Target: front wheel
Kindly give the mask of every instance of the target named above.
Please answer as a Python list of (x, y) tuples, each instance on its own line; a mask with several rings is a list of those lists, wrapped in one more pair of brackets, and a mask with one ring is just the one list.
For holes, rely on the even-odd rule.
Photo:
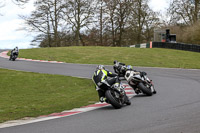
[(138, 86), (138, 87), (142, 92), (148, 96), (152, 96), (152, 94), (151, 89), (147, 88), (143, 83), (139, 83)]
[(107, 90), (105, 94), (106, 97), (110, 104), (116, 109), (120, 109), (122, 106), (122, 105), (121, 101), (116, 98), (114, 93), (116, 93), (111, 91), (112, 90)]

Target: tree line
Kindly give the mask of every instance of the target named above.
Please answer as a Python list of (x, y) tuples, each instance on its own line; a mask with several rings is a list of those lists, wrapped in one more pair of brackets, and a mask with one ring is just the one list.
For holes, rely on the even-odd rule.
[[(35, 0), (34, 4), (35, 10), (28, 16), (20, 16), (26, 23), (25, 27), (28, 31), (36, 33), (36, 35), (32, 42), (32, 45), (37, 44), (41, 47), (49, 47), (72, 46), (88, 46), (92, 45), (97, 46), (124, 46), (143, 43), (144, 42), (148, 42), (153, 40), (154, 30), (159, 28), (161, 29), (170, 28), (172, 33), (177, 34), (177, 41), (195, 43), (200, 43), (200, 25), (199, 21), (200, 15), (200, 0), (172, 0), (166, 14), (163, 16), (158, 12), (153, 11), (148, 4), (149, 0)], [(29, 2), (29, 0), (12, 0), (20, 5)]]
[(96, 45), (105, 46), (118, 46), (129, 45), (146, 41), (151, 41), (153, 33), (153, 28), (158, 24), (159, 20), (156, 14), (149, 6), (147, 0), (37, 0), (34, 4), (36, 10), (32, 12), (30, 16), (21, 16), (21, 18), (25, 20), (28, 28), (35, 32), (39, 33), (32, 42), (40, 42), (40, 47), (50, 47), (69, 46), (73, 45), (80, 46)]
[(168, 11), (168, 14), (170, 19), (168, 23), (168, 27), (170, 27), (171, 31), (177, 35), (177, 41), (180, 42), (196, 44), (200, 44), (200, 0), (173, 0), (170, 4)]

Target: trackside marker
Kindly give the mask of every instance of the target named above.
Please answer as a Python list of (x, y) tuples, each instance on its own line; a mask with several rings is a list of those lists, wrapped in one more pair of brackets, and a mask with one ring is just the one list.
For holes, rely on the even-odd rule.
[(105, 106), (110, 104), (107, 103), (103, 103), (101, 104), (97, 104), (89, 105), (81, 108), (95, 107), (100, 107)]
[(47, 116), (47, 117), (56, 116), (68, 116), (74, 114), (81, 113), (81, 111), (75, 111), (73, 112), (67, 112), (55, 113), (48, 115)]

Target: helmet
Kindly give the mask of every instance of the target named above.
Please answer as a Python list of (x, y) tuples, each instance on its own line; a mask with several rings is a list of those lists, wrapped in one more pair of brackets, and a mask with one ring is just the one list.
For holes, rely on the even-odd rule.
[(98, 65), (96, 69), (98, 70), (101, 69), (105, 69), (104, 65)]
[(126, 69), (126, 66), (121, 66), (121, 71), (126, 71), (127, 67)]
[(116, 60), (112, 63), (114, 63), (114, 66), (119, 66), (119, 62)]
[(127, 70), (131, 70), (133, 67), (131, 65), (127, 65)]
[(112, 63), (116, 64), (118, 61), (116, 60)]

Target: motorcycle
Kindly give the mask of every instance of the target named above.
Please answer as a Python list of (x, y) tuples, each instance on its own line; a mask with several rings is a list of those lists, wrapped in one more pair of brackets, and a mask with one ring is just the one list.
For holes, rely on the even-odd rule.
[(10, 57), (9, 61), (10, 60), (15, 61), (18, 56), (18, 52), (13, 52), (15, 53), (11, 52)]
[(124, 104), (129, 105), (131, 105), (131, 103), (125, 92), (124, 88), (121, 83), (117, 86), (115, 84), (111, 86), (105, 81), (101, 82), (102, 86), (101, 84), (101, 90), (105, 93), (106, 101), (106, 102), (110, 104), (116, 109), (120, 109)]
[(134, 90), (136, 94), (138, 94), (142, 93), (147, 95), (148, 96), (153, 96), (151, 95), (156, 94), (156, 91), (153, 84), (152, 80), (151, 80), (148, 78), (146, 73), (144, 72), (140, 72), (132, 69), (132, 67), (130, 65), (126, 66), (126, 65), (117, 61), (115, 61), (113, 67), (115, 72), (122, 77), (126, 78), (125, 79), (128, 83)]

